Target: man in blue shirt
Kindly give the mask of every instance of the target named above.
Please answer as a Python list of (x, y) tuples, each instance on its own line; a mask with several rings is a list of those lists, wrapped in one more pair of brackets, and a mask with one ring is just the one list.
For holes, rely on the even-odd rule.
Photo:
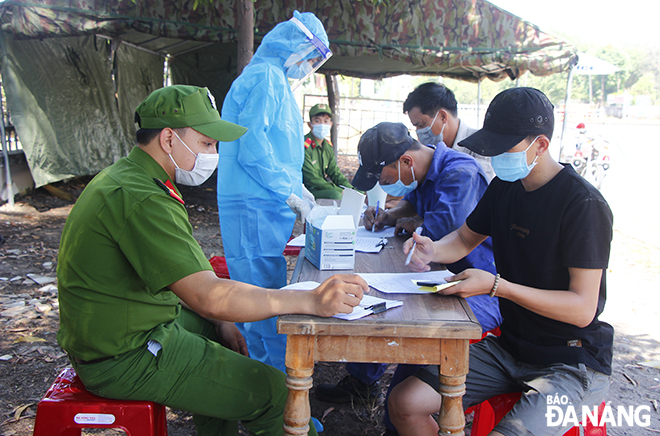
[[(472, 211), (487, 188), (489, 180), (479, 163), (471, 156), (449, 148), (442, 142), (435, 146), (422, 144), (411, 137), (406, 126), (401, 123), (383, 122), (366, 131), (361, 138), (358, 147), (358, 156), (360, 164), (352, 183), (355, 189), (366, 191), (378, 184), (391, 196), (403, 196), (402, 200), (392, 209), (379, 211), (376, 218), (375, 208), (371, 207), (364, 213), (364, 222), (366, 229), (396, 226), (395, 233), (400, 233), (404, 230), (411, 235), (417, 227), (422, 226), (422, 234), (431, 238), (442, 237), (459, 228)], [(375, 364), (350, 363), (346, 365), (349, 375), (337, 385), (323, 384), (316, 387), (316, 397), (325, 401), (348, 402), (353, 397), (372, 396), (378, 393), (377, 381), (386, 370), (387, 365)], [(469, 268), (476, 268), (496, 273), (493, 257), (492, 243), (488, 238), (466, 257), (446, 266), (451, 272), (458, 273)], [(501, 323), (498, 300), (487, 295), (466, 299), (485, 332), (491, 330)]]

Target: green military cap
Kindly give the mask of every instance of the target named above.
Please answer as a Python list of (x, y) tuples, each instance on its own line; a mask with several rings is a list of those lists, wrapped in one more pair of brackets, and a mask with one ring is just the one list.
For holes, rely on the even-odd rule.
[(331, 118), (332, 116), (332, 112), (330, 108), (327, 104), (321, 103), (322, 104), (317, 104), (313, 106), (310, 110), (309, 115), (310, 119), (315, 116), (321, 114), (328, 114)]
[(158, 89), (153, 92), (137, 107), (135, 120), (140, 128), (151, 129), (174, 128), (183, 128), (190, 127), (203, 134), (218, 141), (229, 142), (236, 140), (246, 132), (247, 128), (222, 120), (216, 106), (214, 97), (207, 88), (184, 85), (174, 85)]

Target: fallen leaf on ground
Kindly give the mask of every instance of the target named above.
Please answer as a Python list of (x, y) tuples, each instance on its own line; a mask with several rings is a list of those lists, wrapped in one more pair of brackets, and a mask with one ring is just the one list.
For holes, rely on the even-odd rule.
[(633, 386), (637, 387), (637, 382), (634, 380), (624, 372), (623, 373), (624, 377), (632, 384), (633, 384)]
[[(13, 418), (8, 419), (1, 423), (0, 426), (4, 426), (4, 425), (9, 423), (18, 421), (25, 410), (29, 407), (35, 404), (36, 403), (29, 403), (22, 405), (18, 406), (12, 410), (13, 415), (14, 414)], [(33, 414), (29, 416), (34, 416), (34, 414)], [(28, 416), (23, 416), (26, 417)]]
[(38, 337), (30, 336), (22, 336), (14, 341), (14, 343), (19, 342), (29, 342), (27, 343), (34, 342), (46, 342), (46, 340)]
[(27, 404), (26, 404), (16, 407), (13, 412), (14, 412), (14, 420), (18, 420), (23, 412), (29, 407), (35, 403), (29, 403)]
[(642, 362), (636, 362), (640, 365), (641, 365), (658, 369), (660, 369), (660, 361), (644, 361)]
[(335, 408), (333, 407), (329, 407), (331, 408), (326, 409), (323, 414), (321, 420), (323, 422), (328, 414), (335, 410)]

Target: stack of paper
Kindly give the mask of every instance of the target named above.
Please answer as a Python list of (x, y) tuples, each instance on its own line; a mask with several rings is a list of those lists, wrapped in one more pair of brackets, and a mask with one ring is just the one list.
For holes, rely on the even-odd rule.
[[(387, 243), (387, 237), (394, 237), (394, 227), (384, 227), (383, 229), (373, 232), (366, 230), (364, 226), (361, 226), (357, 228), (355, 250), (359, 252), (374, 253), (378, 253)], [(301, 234), (287, 243), (287, 246), (292, 247), (305, 247), (305, 234)]]
[(417, 281), (440, 283), (446, 283), (445, 278), (454, 274), (447, 270), (435, 271), (420, 273), (359, 273), (360, 276), (372, 287), (382, 292), (387, 293), (425, 294), (431, 292), (437, 292), (436, 287), (421, 287), (417, 285)]
[[(338, 314), (333, 316), (333, 317), (346, 320), (353, 320), (358, 319), (376, 312), (376, 313), (403, 305), (403, 302), (399, 300), (389, 300), (369, 295), (364, 294), (362, 299), (359, 305), (353, 308), (352, 312), (348, 314)], [(309, 281), (304, 282), (294, 283), (280, 289), (310, 290), (319, 286), (319, 282)], [(373, 306), (380, 306), (379, 308)]]
[(394, 227), (384, 227), (384, 228), (374, 232), (367, 230), (363, 225), (357, 228), (356, 237), (356, 251), (371, 253), (378, 253), (387, 243), (387, 237), (394, 237)]
[(381, 310), (377, 310), (376, 312), (380, 312), (386, 310), (397, 307), (402, 306), (403, 302), (399, 300), (389, 300), (369, 295), (363, 295), (363, 298), (358, 306), (354, 307), (352, 313), (348, 314), (338, 314), (333, 316), (336, 318), (350, 320), (354, 320), (375, 313), (374, 306), (385, 303), (385, 307)]

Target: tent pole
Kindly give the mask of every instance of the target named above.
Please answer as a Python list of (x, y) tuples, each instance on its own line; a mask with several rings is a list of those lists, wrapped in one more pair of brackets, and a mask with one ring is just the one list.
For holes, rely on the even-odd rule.
[(476, 125), (479, 126), (480, 116), (481, 95), (481, 80), (478, 81), (477, 100), (476, 120)]
[(571, 93), (572, 84), (574, 68), (571, 66), (568, 76), (567, 82), (565, 102), (564, 109), (564, 115), (563, 119), (562, 130), (560, 138), (560, 146), (559, 159), (562, 159), (564, 150), (564, 143), (563, 145), (564, 134), (566, 130), (568, 119), (568, 104), (570, 99)]
[(325, 78), (329, 105), (333, 115), (332, 118), (333, 124), (331, 130), (331, 141), (334, 146), (333, 148), (336, 158), (338, 154), (338, 128), (340, 121), (339, 105), (340, 101), (339, 96), (338, 85), (336, 77), (330, 74), (324, 74)]
[(3, 155), (4, 162), (5, 166), (5, 172), (7, 195), (7, 200), (10, 207), (12, 210), (14, 207), (14, 198), (11, 175), (9, 159), (8, 155), (6, 137), (5, 128), (5, 124), (4, 111), (2, 107), (2, 99), (0, 96), (0, 131)]
[(248, 64), (252, 58), (254, 47), (254, 8), (252, 0), (239, 0), (237, 5), (238, 7), (237, 19), (238, 23), (238, 45), (237, 76), (239, 76), (243, 70)]

